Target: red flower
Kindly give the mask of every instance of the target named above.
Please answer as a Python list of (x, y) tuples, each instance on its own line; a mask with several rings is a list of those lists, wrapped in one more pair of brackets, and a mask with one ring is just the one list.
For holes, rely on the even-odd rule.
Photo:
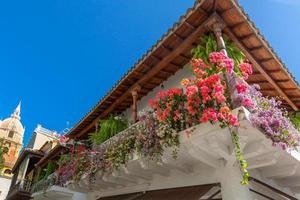
[(150, 99), (149, 102), (149, 106), (153, 108), (155, 108), (159, 105), (158, 104), (157, 100), (153, 99)]
[(87, 148), (83, 145), (79, 145), (76, 149), (77, 152), (81, 153), (85, 151), (86, 149)]
[(174, 115), (173, 120), (176, 121), (180, 119), (181, 118), (181, 114), (179, 110), (175, 110), (174, 113)]
[(59, 142), (62, 143), (66, 143), (69, 139), (69, 138), (63, 135), (59, 138)]
[(157, 98), (162, 99), (166, 97), (167, 96), (165, 92), (166, 91), (159, 91), (157, 94)]
[(249, 98), (243, 98), (241, 103), (243, 107), (244, 106), (249, 108), (253, 108), (254, 105), (253, 101)]
[(248, 63), (241, 63), (239, 66), (240, 69), (242, 73), (243, 77), (244, 80), (248, 79), (249, 75), (251, 75), (253, 73), (252, 69), (252, 65)]
[(218, 84), (214, 86), (214, 92), (223, 92), (223, 86), (220, 84)]
[(228, 116), (228, 120), (230, 125), (235, 126), (239, 126), (239, 122), (238, 121), (237, 116), (234, 115), (230, 113)]
[(212, 93), (212, 95), (217, 101), (217, 102), (221, 104), (225, 102), (226, 99), (222, 92), (217, 92), (215, 93), (216, 92)]
[(191, 65), (195, 68), (202, 67), (200, 68), (206, 69), (204, 68), (209, 68), (209, 65), (208, 67), (202, 59), (197, 59), (193, 58), (191, 61)]
[(206, 108), (205, 110), (204, 108), (202, 115), (200, 119), (200, 122), (206, 122), (210, 120), (214, 122), (217, 122), (218, 121), (218, 117), (217, 112), (214, 108)]
[(214, 64), (217, 64), (222, 62), (224, 60), (222, 59), (226, 59), (228, 57), (221, 52), (213, 52), (209, 54), (209, 61)]
[(194, 95), (198, 92), (198, 88), (196, 86), (192, 85), (191, 86), (187, 86), (186, 89), (186, 93), (187, 97), (193, 96)]
[(225, 114), (230, 112), (230, 110), (228, 106), (224, 106), (220, 108), (220, 112), (224, 114), (225, 112)]
[(194, 71), (195, 75), (199, 77), (200, 78), (201, 78), (207, 75), (207, 73), (199, 68), (195, 68)]
[(234, 63), (232, 59), (228, 58), (227, 58), (223, 60), (223, 62), (225, 65), (227, 71), (230, 75), (233, 71), (234, 67)]
[(237, 92), (240, 94), (241, 93), (246, 93), (247, 91), (247, 86), (245, 84), (241, 83), (237, 84), (239, 85), (236, 85)]

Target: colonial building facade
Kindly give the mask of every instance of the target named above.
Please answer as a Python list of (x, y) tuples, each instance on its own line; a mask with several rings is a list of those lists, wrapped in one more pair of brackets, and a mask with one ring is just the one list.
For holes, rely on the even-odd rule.
[(0, 198), (1, 200), (5, 198), (9, 188), (11, 181), (12, 173), (12, 169), (17, 159), (21, 149), (23, 145), (23, 138), (25, 129), (24, 128), (20, 120), (21, 120), (21, 104), (20, 102), (10, 117), (7, 118), (2, 121), (0, 121), (0, 136), (3, 140), (2, 146), (8, 148), (8, 151), (4, 156), (5, 161), (3, 170), (0, 173), (1, 178), (0, 179)]
[(45, 128), (38, 124), (35, 130), (34, 130), (28, 143), (22, 151), (15, 164), (12, 170), (13, 175), (8, 194), (5, 200), (27, 200), (31, 199), (31, 193), (32, 183), (34, 182), (34, 178), (38, 172), (35, 168), (35, 166), (45, 154), (55, 147), (57, 143), (57, 132), (49, 130)]

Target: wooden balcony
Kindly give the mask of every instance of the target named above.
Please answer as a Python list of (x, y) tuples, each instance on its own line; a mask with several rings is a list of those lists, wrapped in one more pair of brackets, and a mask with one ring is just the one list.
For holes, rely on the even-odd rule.
[(14, 186), (12, 186), (10, 190), (6, 199), (7, 200), (30, 200), (31, 198), (31, 190), (32, 182), (29, 180), (23, 180), (19, 182)]
[[(131, 155), (131, 160), (119, 170), (114, 171), (110, 174), (105, 174), (100, 172), (96, 174), (95, 182), (90, 182), (88, 177), (82, 177), (78, 183), (70, 182), (66, 185), (69, 191), (87, 193), (95, 199), (119, 195), (173, 188), (177, 188), (200, 185), (215, 184), (221, 184), (222, 189), (224, 186), (224, 180), (229, 180), (234, 179), (239, 184), (241, 177), (226, 170), (230, 168), (238, 168), (229, 130), (220, 128), (218, 124), (204, 123), (193, 127), (194, 132), (190, 135), (184, 131), (180, 132), (180, 148), (177, 159), (174, 159), (170, 150), (166, 149), (162, 158), (162, 162), (158, 163), (144, 159), (135, 154)], [(252, 126), (248, 118), (249, 112), (242, 107), (233, 111), (236, 112), (242, 111), (243, 115), (239, 131), (242, 149), (245, 157), (249, 164), (248, 168), (252, 176), (281, 191), (288, 196), (292, 196), (299, 192), (300, 174), (300, 154), (296, 151), (284, 151), (279, 148), (272, 146), (272, 142), (258, 129)], [(52, 189), (46, 191), (49, 195), (56, 192)], [(250, 188), (254, 191), (254, 186), (251, 184)], [(255, 192), (254, 196), (260, 196)], [(126, 134), (125, 130), (122, 134)]]

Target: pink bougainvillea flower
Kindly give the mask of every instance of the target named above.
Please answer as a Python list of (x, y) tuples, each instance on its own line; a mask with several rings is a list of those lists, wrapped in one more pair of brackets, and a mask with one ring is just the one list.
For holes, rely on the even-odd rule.
[(214, 87), (214, 92), (223, 92), (223, 85), (219, 84), (216, 84)]
[(207, 109), (204, 109), (201, 117), (200, 120), (199, 118), (200, 122), (205, 122), (209, 121), (209, 120), (213, 122), (217, 122), (218, 120), (218, 116), (217, 111), (213, 108), (206, 108)]
[(212, 96), (216, 99), (218, 103), (222, 104), (223, 102), (224, 104), (226, 99), (222, 92), (215, 92), (217, 93), (212, 93)]
[(221, 52), (213, 52), (209, 54), (209, 60), (211, 63), (216, 64), (220, 63), (225, 59), (228, 57)]
[(156, 99), (150, 99), (149, 102), (149, 106), (153, 108), (156, 108), (158, 105), (158, 103)]
[(229, 124), (232, 126), (239, 126), (239, 124), (237, 116), (230, 113), (228, 115)]
[(238, 94), (245, 93), (247, 92), (247, 87), (244, 83), (240, 83), (236, 85), (236, 87)]
[(200, 67), (204, 69), (209, 68), (209, 66), (207, 66), (203, 60), (198, 58), (193, 58), (191, 61), (191, 65), (195, 68), (199, 68)]
[(189, 97), (196, 94), (198, 92), (198, 88), (196, 86), (192, 85), (187, 87), (186, 88), (186, 95)]
[(242, 73), (243, 77), (244, 80), (248, 79), (249, 75), (251, 75), (253, 73), (252, 69), (252, 65), (248, 63), (242, 63), (238, 65), (240, 66), (239, 67)]
[(207, 75), (207, 73), (199, 68), (195, 68), (194, 70), (194, 74), (198, 77), (201, 78)]
[(227, 72), (230, 74), (234, 73), (233, 72), (234, 67), (234, 63), (232, 59), (228, 58), (227, 58), (222, 61), (224, 62)]
[(62, 135), (59, 140), (60, 143), (66, 143), (69, 139), (69, 138), (63, 135)]
[(157, 98), (161, 99), (166, 97), (167, 96), (165, 92), (166, 91), (159, 91), (157, 94)]
[(254, 105), (253, 101), (249, 98), (243, 98), (241, 103), (243, 107), (244, 106), (250, 108), (252, 108)]

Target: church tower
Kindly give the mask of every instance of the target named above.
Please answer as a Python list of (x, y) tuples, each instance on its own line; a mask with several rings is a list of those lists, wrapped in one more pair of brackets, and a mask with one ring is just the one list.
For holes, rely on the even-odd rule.
[(24, 128), (20, 121), (21, 104), (20, 102), (10, 117), (2, 121), (0, 121), (0, 138), (2, 138), (1, 145), (8, 148), (8, 152), (4, 156), (5, 161), (3, 170), (0, 173), (0, 175), (10, 177), (11, 175), (11, 170), (15, 163), (18, 157), (20, 151), (22, 147), (23, 143)]

